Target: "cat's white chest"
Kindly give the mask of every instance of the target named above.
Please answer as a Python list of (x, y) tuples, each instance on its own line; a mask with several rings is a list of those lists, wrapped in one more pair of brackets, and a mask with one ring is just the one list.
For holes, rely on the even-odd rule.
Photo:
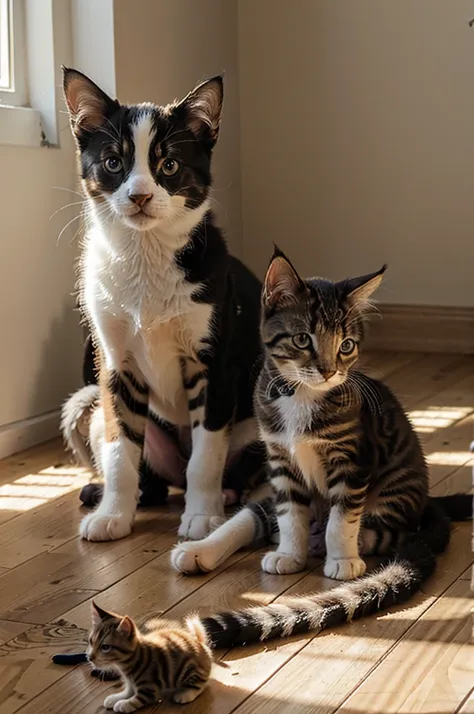
[(317, 447), (317, 441), (312, 434), (311, 427), (312, 421), (318, 407), (311, 392), (298, 391), (290, 397), (283, 397), (278, 400), (277, 405), (282, 422), (285, 427), (284, 435), (282, 440), (304, 478), (310, 490), (316, 489), (323, 495), (327, 495), (326, 471)]
[(211, 327), (212, 306), (194, 302), (191, 296), (198, 287), (186, 281), (174, 258), (177, 245), (170, 248), (156, 236), (141, 236), (135, 239), (118, 227), (112, 235), (105, 235), (100, 226), (89, 229), (83, 263), (82, 302), (98, 334), (109, 368), (118, 369), (127, 352), (132, 353), (141, 372), (152, 392), (151, 397), (153, 407), (160, 415), (176, 424), (188, 424), (187, 398), (182, 384), (181, 357), (195, 358), (204, 337), (208, 337)]

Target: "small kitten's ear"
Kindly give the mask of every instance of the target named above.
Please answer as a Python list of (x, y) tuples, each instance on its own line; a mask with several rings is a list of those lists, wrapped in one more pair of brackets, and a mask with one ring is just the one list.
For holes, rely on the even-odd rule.
[(206, 81), (199, 85), (186, 96), (177, 106), (186, 109), (188, 126), (191, 131), (198, 136), (208, 135), (214, 144), (217, 140), (219, 131), (221, 115), (223, 103), (223, 76), (216, 76)]
[(117, 632), (127, 637), (131, 637), (135, 630), (135, 626), (131, 618), (127, 616), (124, 616), (117, 627)]
[(274, 253), (265, 277), (262, 298), (264, 306), (268, 308), (289, 305), (299, 300), (306, 290), (306, 286), (289, 260), (282, 251), (275, 246)]
[(107, 116), (111, 111), (119, 106), (118, 101), (112, 99), (106, 94), (93, 82), (87, 76), (76, 70), (63, 67), (63, 88), (65, 99), (69, 114), (71, 126), (74, 134), (78, 135), (82, 132), (91, 132), (104, 124)]
[(384, 265), (379, 271), (363, 276), (354, 278), (350, 278), (337, 284), (344, 294), (347, 300), (352, 304), (358, 304), (362, 309), (369, 304), (370, 299), (372, 295), (380, 285), (383, 279), (383, 277), (388, 265)]
[(91, 603), (91, 610), (93, 625), (96, 626), (100, 624), (104, 620), (112, 617), (112, 615), (98, 606), (93, 600)]

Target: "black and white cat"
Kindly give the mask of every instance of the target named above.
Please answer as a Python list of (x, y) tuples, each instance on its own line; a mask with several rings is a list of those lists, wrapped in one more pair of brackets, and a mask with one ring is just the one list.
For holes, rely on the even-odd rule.
[[(93, 460), (104, 480), (104, 493), (98, 508), (83, 519), (80, 532), (89, 541), (115, 540), (131, 533), (139, 490), (139, 473), (147, 422), (189, 437), (192, 444), (187, 469), (186, 505), (178, 534), (185, 538), (200, 539), (225, 519), (221, 489), (224, 470), (255, 466), (255, 458), (246, 459), (258, 437), (251, 403), (260, 353), (258, 329), (260, 283), (241, 263), (230, 256), (212, 213), (210, 197), (212, 152), (218, 136), (223, 98), (223, 84), (221, 76), (206, 81), (181, 100), (162, 107), (147, 103), (128, 107), (109, 97), (87, 77), (74, 69), (64, 69), (64, 91), (74, 137), (77, 143), (82, 184), (87, 197), (87, 226), (80, 263), (80, 302), (97, 348), (100, 397), (89, 428)], [(75, 439), (71, 422), (64, 429), (69, 443)], [(97, 391), (89, 388), (91, 402), (97, 399)], [(72, 413), (66, 404), (64, 415)], [(231, 460), (238, 453), (245, 458)]]

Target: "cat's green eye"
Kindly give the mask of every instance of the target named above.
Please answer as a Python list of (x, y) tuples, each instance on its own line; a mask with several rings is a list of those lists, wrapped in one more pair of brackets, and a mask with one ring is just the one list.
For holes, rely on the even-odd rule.
[(100, 648), (103, 653), (107, 653), (110, 652), (111, 648), (111, 646), (107, 644), (102, 644)]
[(311, 344), (311, 336), (307, 333), (298, 333), (292, 337), (292, 341), (295, 346), (300, 349), (304, 349), (308, 348)]
[(339, 350), (341, 354), (345, 355), (349, 355), (354, 351), (356, 347), (356, 343), (353, 339), (347, 338), (341, 343)]
[(104, 162), (104, 166), (107, 171), (112, 174), (116, 174), (122, 171), (123, 165), (122, 161), (119, 157), (114, 156), (106, 158)]
[(179, 162), (174, 159), (165, 159), (161, 166), (161, 170), (164, 175), (168, 177), (174, 176), (179, 170), (180, 166)]

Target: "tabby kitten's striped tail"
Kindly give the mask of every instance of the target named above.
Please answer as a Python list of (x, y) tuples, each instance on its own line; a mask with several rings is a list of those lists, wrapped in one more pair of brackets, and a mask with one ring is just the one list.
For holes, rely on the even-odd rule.
[(421, 530), (404, 538), (392, 559), (375, 572), (340, 585), (329, 591), (285, 600), (284, 604), (275, 603), (267, 606), (250, 608), (201, 619), (213, 648), (230, 648), (234, 646), (250, 644), (271, 639), (306, 633), (311, 631), (317, 633), (324, 629), (374, 613), (403, 602), (410, 598), (433, 572), (436, 564), (436, 554), (444, 551), (450, 541), (450, 520), (441, 506), (434, 499), (430, 499), (424, 515)]

